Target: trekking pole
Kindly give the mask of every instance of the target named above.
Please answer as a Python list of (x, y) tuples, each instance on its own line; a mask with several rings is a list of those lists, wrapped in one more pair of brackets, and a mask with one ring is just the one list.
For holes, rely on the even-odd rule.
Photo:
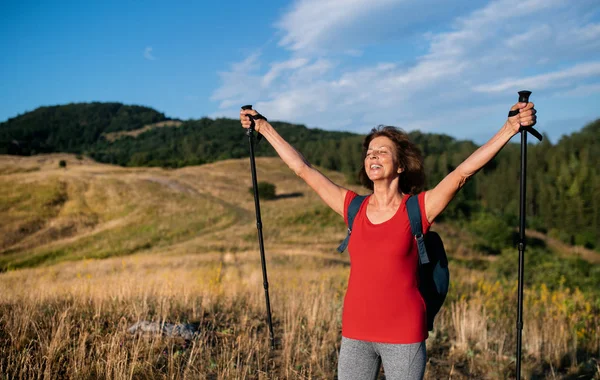
[[(258, 231), (258, 239), (260, 250), (263, 279), (263, 285), (265, 293), (266, 306), (271, 348), (274, 349), (275, 345), (273, 330), (269, 296), (268, 287), (267, 272), (264, 248), (260, 207), (256, 172), (254, 148), (254, 137), (255, 119), (266, 119), (261, 115), (252, 116), (248, 115), (251, 121), (251, 126), (246, 132), (249, 141), (250, 159), (255, 207), (257, 231)], [(251, 110), (253, 106), (247, 105), (242, 107), (242, 110)]]
[[(526, 195), (526, 175), (527, 153), (527, 132), (529, 132), (540, 141), (542, 141), (542, 135), (531, 126), (521, 126), (520, 130), (521, 136), (521, 164), (520, 187), (520, 213), (519, 236), (519, 242), (518, 247), (519, 253), (518, 276), (518, 294), (517, 327), (517, 345), (516, 368), (516, 379), (520, 380), (521, 376), (521, 359), (523, 322), (522, 318), (523, 310), (523, 293), (524, 271), (524, 254), (526, 241), (525, 236)], [(519, 91), (519, 102), (529, 103), (530, 91)], [(509, 117), (517, 115), (519, 110), (509, 111)]]

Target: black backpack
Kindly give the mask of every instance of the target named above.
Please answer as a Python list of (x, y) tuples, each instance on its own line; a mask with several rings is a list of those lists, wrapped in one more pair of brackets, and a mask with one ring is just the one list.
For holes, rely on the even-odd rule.
[[(441, 238), (436, 232), (430, 231), (425, 235), (422, 234), (422, 223), (420, 210), (417, 196), (410, 196), (407, 200), (406, 205), (412, 232), (417, 242), (419, 254), (419, 262), (420, 290), (426, 305), (428, 330), (432, 332), (434, 319), (443, 304), (447, 294), (449, 285), (449, 273), (447, 256)], [(357, 196), (351, 202), (348, 208), (348, 234), (338, 248), (338, 252), (342, 253), (347, 247), (350, 237), (354, 220), (366, 196)]]

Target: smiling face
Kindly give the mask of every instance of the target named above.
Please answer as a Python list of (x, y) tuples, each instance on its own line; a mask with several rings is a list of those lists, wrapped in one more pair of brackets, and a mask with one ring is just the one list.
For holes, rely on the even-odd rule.
[(378, 181), (383, 180), (388, 181), (398, 179), (398, 190), (405, 194), (417, 194), (424, 190), (425, 176), (423, 165), (423, 159), (419, 148), (411, 142), (408, 135), (400, 129), (392, 126), (385, 126), (381, 125), (371, 130), (362, 143), (362, 153), (365, 157), (358, 176), (361, 184), (370, 190), (374, 190), (374, 179)]
[(374, 182), (384, 179), (392, 180), (400, 174), (402, 170), (396, 161), (396, 148), (394, 142), (389, 138), (385, 136), (380, 136), (372, 139), (369, 144), (364, 162), (365, 170), (369, 179)]

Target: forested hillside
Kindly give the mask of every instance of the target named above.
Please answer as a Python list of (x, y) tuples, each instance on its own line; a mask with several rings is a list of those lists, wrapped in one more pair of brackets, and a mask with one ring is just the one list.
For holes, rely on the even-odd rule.
[(145, 125), (168, 120), (164, 115), (148, 107), (136, 106), (129, 106), (118, 103), (106, 103), (94, 102), (62, 105), (58, 106), (41, 107), (33, 111), (10, 119), (0, 124), (0, 154), (32, 155), (39, 153), (69, 152), (74, 153), (81, 153), (93, 150), (93, 146), (99, 141), (103, 133), (133, 130), (141, 128)]
[[(43, 107), (0, 124), (0, 154), (14, 154), (27, 155), (50, 152), (66, 152), (87, 155), (98, 161), (126, 166), (147, 166), (180, 167), (249, 156), (247, 139), (237, 120), (223, 118), (214, 120), (207, 118), (185, 121), (179, 127), (151, 128), (135, 137), (125, 136), (111, 142), (103, 137), (106, 133), (139, 129), (168, 119), (162, 114), (150, 108), (112, 103), (91, 103), (49, 107)], [(542, 143), (530, 146), (528, 157), (528, 226), (568, 243), (594, 248), (600, 247), (600, 172), (600, 119), (553, 145), (547, 138)], [(489, 241), (511, 239), (511, 226), (517, 226), (519, 196), (518, 192), (520, 151), (518, 142), (510, 144), (465, 187), (444, 214), (444, 218), (468, 222), (475, 219), (483, 237), (492, 231), (495, 235), (486, 237), (488, 249), (495, 251), (494, 245)], [(272, 122), (278, 131), (312, 163), (325, 168), (344, 172), (349, 179), (355, 179), (361, 163), (361, 143), (363, 136), (351, 133), (326, 131), (282, 122)], [(459, 141), (446, 135), (411, 132), (410, 137), (423, 149), (429, 187), (433, 186), (478, 147), (470, 141)], [(257, 146), (257, 156), (275, 156), (275, 151), (264, 141)]]

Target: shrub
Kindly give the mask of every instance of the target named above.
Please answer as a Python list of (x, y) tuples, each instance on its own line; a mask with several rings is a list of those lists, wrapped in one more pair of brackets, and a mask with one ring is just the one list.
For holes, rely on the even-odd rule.
[[(583, 291), (598, 295), (598, 284), (600, 280), (600, 268), (578, 257), (562, 257), (547, 249), (535, 247), (527, 247), (524, 257), (525, 271), (525, 285), (529, 287), (544, 284), (551, 290), (556, 290), (562, 287), (573, 289), (578, 288)], [(504, 249), (498, 260), (491, 264), (492, 269), (496, 272), (499, 277), (514, 282), (518, 276), (518, 251), (514, 249)]]
[(596, 239), (597, 239), (595, 234), (590, 231), (582, 231), (584, 232), (577, 233), (575, 236), (575, 244), (590, 249), (594, 249), (595, 247)]
[[(276, 187), (274, 184), (267, 182), (258, 182), (258, 192), (261, 199), (266, 200), (272, 200), (276, 198)], [(254, 191), (252, 187), (250, 187), (249, 190), (250, 194), (253, 195)]]
[(60, 160), (59, 163), (59, 167), (62, 168), (66, 168), (67, 164), (65, 160)]
[(469, 224), (469, 229), (476, 239), (476, 247), (489, 253), (495, 254), (499, 254), (503, 248), (509, 247), (512, 245), (514, 232), (507, 222), (501, 218), (491, 214), (482, 212), (475, 217)]
[(560, 230), (556, 228), (551, 228), (548, 232), (549, 237), (559, 240), (567, 244), (573, 244), (573, 239), (572, 235), (567, 232), (563, 230)]

